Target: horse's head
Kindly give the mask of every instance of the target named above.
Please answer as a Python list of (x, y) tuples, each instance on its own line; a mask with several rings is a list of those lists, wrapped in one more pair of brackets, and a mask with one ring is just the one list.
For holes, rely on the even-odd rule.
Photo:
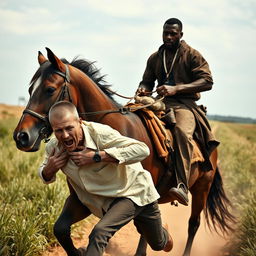
[(31, 81), (29, 89), (30, 99), (15, 130), (13, 135), (17, 148), (23, 151), (30, 152), (39, 150), (41, 140), (46, 139), (51, 135), (52, 131), (47, 117), (49, 109), (56, 101), (63, 100), (70, 100), (71, 97), (68, 85), (70, 81), (69, 74), (69, 70), (67, 65), (52, 53), (54, 52), (47, 48), (48, 59), (39, 51), (38, 60), (40, 66)]

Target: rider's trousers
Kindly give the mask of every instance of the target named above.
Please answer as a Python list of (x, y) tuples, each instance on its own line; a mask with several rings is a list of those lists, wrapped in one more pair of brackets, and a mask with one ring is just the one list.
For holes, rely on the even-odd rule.
[(166, 109), (173, 108), (175, 115), (176, 120), (176, 124), (173, 129), (174, 137), (174, 141), (175, 167), (177, 174), (177, 183), (183, 182), (188, 188), (188, 183), (191, 167), (191, 163), (193, 151), (193, 144), (192, 142), (193, 138), (193, 134), (195, 130), (196, 124), (194, 115), (190, 109), (184, 104), (174, 99), (169, 99), (171, 100), (166, 99), (165, 101)]

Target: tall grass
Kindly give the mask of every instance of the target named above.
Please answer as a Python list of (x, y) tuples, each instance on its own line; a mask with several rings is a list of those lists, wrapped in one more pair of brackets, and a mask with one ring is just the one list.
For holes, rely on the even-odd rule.
[(40, 180), (37, 173), (38, 167), (43, 158), (44, 146), (39, 152), (33, 153), (25, 153), (17, 150), (14, 142), (12, 138), (12, 132), (18, 120), (10, 119), (0, 121), (0, 213), (0, 255), (7, 256), (11, 255), (22, 256), (39, 255), (45, 248), (48, 245), (56, 242), (52, 232), (52, 226), (60, 212), (68, 191), (64, 176), (58, 175), (58, 182), (46, 187)]
[(226, 186), (231, 199), (236, 207), (237, 214), (239, 216), (239, 223), (237, 227), (237, 230), (231, 238), (228, 248), (230, 255), (235, 256), (255, 256), (256, 248), (256, 189), (255, 191), (256, 176), (255, 172), (256, 168), (256, 125), (246, 124), (220, 123), (214, 123), (217, 137), (221, 140), (221, 144), (219, 148), (219, 152), (220, 164), (225, 181)]

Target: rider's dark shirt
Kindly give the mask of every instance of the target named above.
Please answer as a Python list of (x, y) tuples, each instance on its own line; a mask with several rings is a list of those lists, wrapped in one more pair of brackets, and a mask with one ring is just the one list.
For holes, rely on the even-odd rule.
[[(213, 80), (211, 74), (208, 63), (198, 51), (189, 46), (186, 42), (182, 40), (180, 44), (180, 47), (173, 67), (173, 71), (170, 77), (172, 84), (176, 85), (181, 84), (187, 84), (202, 78), (213, 85)], [(165, 84), (166, 80), (166, 74), (164, 69), (163, 60), (163, 53), (164, 49), (163, 44), (156, 53), (154, 53), (149, 57), (142, 81), (140, 83), (140, 87), (143, 87), (150, 91), (152, 91), (155, 85), (155, 81), (157, 80), (158, 86)], [(200, 97), (200, 93), (181, 93), (174, 96), (176, 98), (189, 98), (197, 101)]]

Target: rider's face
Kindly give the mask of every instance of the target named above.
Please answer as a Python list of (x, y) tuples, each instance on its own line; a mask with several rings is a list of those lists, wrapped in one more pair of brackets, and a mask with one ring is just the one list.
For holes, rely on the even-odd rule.
[(180, 42), (180, 40), (183, 35), (183, 33), (180, 29), (178, 25), (179, 24), (165, 24), (163, 28), (163, 33), (162, 38), (163, 36), (163, 42), (166, 48), (172, 49), (176, 49)]

